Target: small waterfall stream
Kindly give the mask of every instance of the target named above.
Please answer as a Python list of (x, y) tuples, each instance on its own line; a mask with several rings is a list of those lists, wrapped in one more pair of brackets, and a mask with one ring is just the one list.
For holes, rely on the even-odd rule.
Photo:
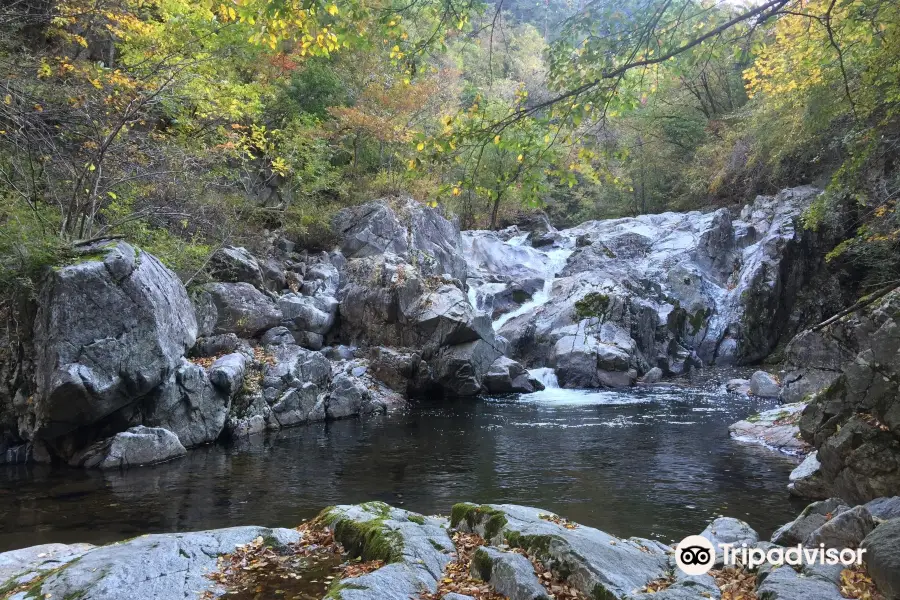
[[(565, 266), (567, 260), (574, 251), (574, 241), (564, 237), (567, 243), (564, 247), (552, 249), (546, 252), (540, 252), (547, 257), (543, 288), (535, 293), (531, 299), (514, 310), (502, 315), (493, 322), (493, 327), (496, 332), (510, 320), (548, 302), (554, 281)], [(506, 243), (512, 242), (515, 238)]]

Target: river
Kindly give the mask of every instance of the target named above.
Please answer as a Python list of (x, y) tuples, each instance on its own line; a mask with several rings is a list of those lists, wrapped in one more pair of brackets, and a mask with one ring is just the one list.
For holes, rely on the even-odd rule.
[(773, 402), (727, 394), (716, 384), (698, 388), (670, 386), (616, 392), (553, 390), (512, 398), (420, 402), (400, 414), (306, 426), (235, 444), (218, 444), (191, 450), (185, 458), (157, 466), (105, 473), (39, 465), (0, 467), (0, 551), (49, 542), (110, 542), (145, 533), (195, 530), (241, 525), (293, 526), (331, 504), (380, 500), (425, 514), (447, 514), (455, 501), (506, 502), (537, 506), (618, 535), (650, 537), (670, 542), (701, 531), (709, 520), (721, 514), (744, 519), (765, 536), (794, 517), (803, 504), (789, 501), (785, 486), (796, 460), (765, 448), (729, 439), (727, 425), (751, 413), (774, 406)]

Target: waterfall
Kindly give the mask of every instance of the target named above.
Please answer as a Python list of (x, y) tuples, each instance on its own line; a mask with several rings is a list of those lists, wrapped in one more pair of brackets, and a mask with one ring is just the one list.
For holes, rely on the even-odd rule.
[(553, 368), (545, 367), (528, 370), (529, 375), (543, 384), (546, 389), (559, 388), (559, 385), (557, 377)]
[(546, 258), (544, 274), (544, 283), (542, 289), (534, 294), (532, 298), (514, 310), (502, 315), (493, 322), (493, 329), (497, 331), (510, 320), (518, 316), (529, 312), (535, 308), (546, 304), (549, 300), (552, 287), (556, 277), (565, 266), (566, 262), (574, 251), (574, 240), (565, 237), (567, 247), (555, 248), (545, 252), (539, 250)]

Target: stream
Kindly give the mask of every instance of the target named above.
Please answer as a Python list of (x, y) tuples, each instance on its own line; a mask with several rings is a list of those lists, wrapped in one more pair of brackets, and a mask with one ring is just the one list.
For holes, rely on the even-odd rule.
[[(110, 542), (145, 533), (195, 530), (241, 525), (294, 526), (330, 504), (380, 500), (424, 514), (448, 514), (453, 502), (507, 502), (537, 506), (618, 535), (652, 537), (669, 542), (702, 530), (709, 520), (722, 513), (746, 520), (764, 536), (794, 517), (803, 503), (791, 505), (785, 486), (796, 459), (730, 438), (726, 426), (750, 413), (772, 407), (774, 403), (725, 393), (720, 384), (728, 375), (703, 373), (709, 387), (666, 386), (615, 391), (549, 389), (533, 394), (497, 399), (420, 402), (403, 412), (376, 418), (308, 425), (230, 445), (216, 444), (191, 450), (186, 457), (161, 465), (124, 471), (104, 472), (38, 465), (0, 468), (0, 551), (49, 542)], [(551, 370), (535, 373), (550, 384)]]

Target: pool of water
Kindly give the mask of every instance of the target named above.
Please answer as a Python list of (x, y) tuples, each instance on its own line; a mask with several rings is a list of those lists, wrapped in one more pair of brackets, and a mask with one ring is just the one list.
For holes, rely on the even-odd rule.
[(772, 407), (774, 403), (726, 394), (722, 390), (670, 387), (623, 392), (548, 390), (536, 394), (500, 400), (422, 402), (401, 413), (363, 420), (352, 420), (301, 427), (231, 445), (213, 445), (189, 451), (187, 457), (158, 466), (108, 473), (47, 466), (0, 467), (0, 551), (49, 542), (109, 542), (145, 533), (195, 530), (240, 525), (293, 526), (330, 504), (380, 500), (425, 514), (447, 513), (454, 502), (507, 502), (537, 506), (618, 535), (652, 537), (668, 542), (701, 531), (709, 520), (722, 514), (746, 520), (765, 535), (794, 517), (802, 506), (790, 501), (785, 486), (797, 459), (729, 438), (727, 425), (753, 412)]

